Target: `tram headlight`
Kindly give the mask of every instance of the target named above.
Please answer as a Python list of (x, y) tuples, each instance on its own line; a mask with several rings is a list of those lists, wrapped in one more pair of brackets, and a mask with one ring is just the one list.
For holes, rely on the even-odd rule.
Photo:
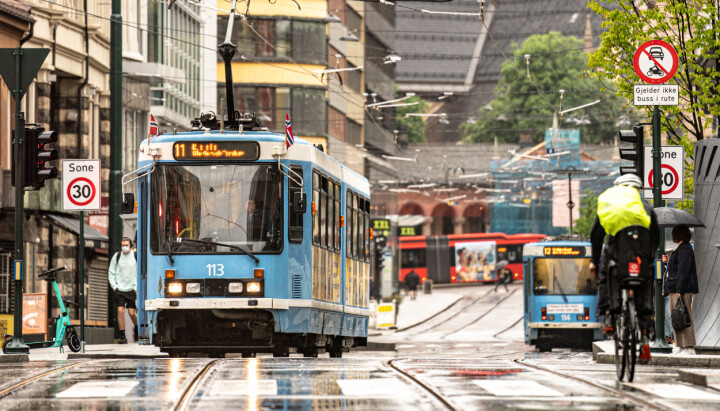
[(242, 293), (243, 289), (243, 283), (241, 282), (232, 282), (234, 283), (229, 283), (228, 288), (229, 293)]
[(176, 282), (172, 282), (168, 284), (167, 289), (169, 294), (177, 294), (182, 293), (183, 289), (182, 283)]
[(200, 283), (186, 283), (185, 289), (187, 294), (195, 294), (200, 293)]
[(251, 282), (247, 283), (247, 292), (250, 293), (257, 293), (261, 291), (261, 283), (259, 282)]

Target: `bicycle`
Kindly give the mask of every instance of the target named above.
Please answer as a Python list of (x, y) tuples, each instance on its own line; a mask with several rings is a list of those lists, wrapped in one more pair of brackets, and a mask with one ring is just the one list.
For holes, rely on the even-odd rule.
[(621, 313), (613, 317), (614, 331), (615, 363), (618, 380), (622, 381), (627, 370), (627, 379), (629, 383), (633, 381), (638, 352), (638, 343), (640, 339), (637, 315), (635, 307), (634, 297), (632, 289), (623, 288), (621, 305), (622, 309)]
[[(65, 339), (70, 350), (74, 352), (79, 352), (82, 348), (81, 340), (75, 329), (71, 324), (69, 314), (64, 303), (73, 304), (73, 303), (64, 301), (61, 296), (60, 290), (55, 278), (57, 273), (66, 269), (68, 267), (64, 266), (63, 267), (51, 269), (38, 275), (39, 278), (52, 283), (52, 287), (56, 296), (61, 313), (59, 317), (54, 317), (55, 323), (56, 334), (54, 339), (50, 341), (30, 342), (25, 344), (31, 349), (36, 348), (59, 347), (61, 352), (63, 352), (63, 340)], [(4, 335), (2, 345), (2, 350), (5, 354), (8, 344), (15, 338), (11, 335)]]

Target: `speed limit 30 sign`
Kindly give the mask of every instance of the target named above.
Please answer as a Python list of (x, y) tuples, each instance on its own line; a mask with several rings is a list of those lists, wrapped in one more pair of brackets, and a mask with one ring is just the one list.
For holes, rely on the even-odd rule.
[(100, 191), (101, 177), (101, 171), (100, 160), (62, 160), (63, 211), (78, 211), (99, 210), (101, 207), (101, 195)]
[[(661, 146), (661, 178), (662, 182), (661, 186), (662, 192), (661, 196), (663, 200), (676, 199), (678, 200), (683, 199), (683, 181), (684, 159), (684, 150), (682, 146)], [(653, 171), (652, 146), (644, 146), (645, 175), (644, 178), (644, 198), (649, 199), (653, 198), (652, 188), (654, 187)]]

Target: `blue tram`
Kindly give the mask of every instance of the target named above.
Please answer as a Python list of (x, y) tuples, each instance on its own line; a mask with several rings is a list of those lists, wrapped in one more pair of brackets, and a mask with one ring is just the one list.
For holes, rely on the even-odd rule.
[(583, 241), (546, 241), (526, 244), (523, 249), (524, 291), (524, 315), (525, 343), (534, 345), (541, 351), (549, 351), (554, 347), (591, 347), (592, 341), (602, 339), (601, 323), (597, 318), (596, 311), (598, 300), (598, 292), (595, 280), (589, 273), (589, 267), (591, 256), (591, 243)]
[[(183, 356), (195, 351), (217, 356), (234, 351), (250, 357), (259, 352), (271, 352), (278, 357), (294, 352), (316, 357), (319, 351), (338, 357), (351, 346), (366, 345), (368, 328), (369, 268), (368, 242), (370, 201), (368, 181), (324, 153), (322, 148), (299, 139), (287, 150), (284, 136), (268, 132), (254, 117), (240, 117), (237, 130), (210, 130), (163, 134), (142, 142), (140, 149), (138, 187), (138, 314), (140, 343), (153, 344), (172, 355)], [(200, 126), (217, 120), (206, 114)]]

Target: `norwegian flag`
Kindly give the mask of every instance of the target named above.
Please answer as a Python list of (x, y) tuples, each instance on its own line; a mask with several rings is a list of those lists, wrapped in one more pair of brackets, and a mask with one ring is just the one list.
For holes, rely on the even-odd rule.
[(292, 145), (294, 144), (294, 137), (292, 131), (291, 124), (288, 113), (286, 113), (285, 131), (286, 141), (286, 148), (288, 148)]
[(160, 135), (159, 134), (159, 128), (158, 124), (154, 118), (154, 117), (151, 113), (150, 116), (150, 124), (149, 135), (154, 136)]

